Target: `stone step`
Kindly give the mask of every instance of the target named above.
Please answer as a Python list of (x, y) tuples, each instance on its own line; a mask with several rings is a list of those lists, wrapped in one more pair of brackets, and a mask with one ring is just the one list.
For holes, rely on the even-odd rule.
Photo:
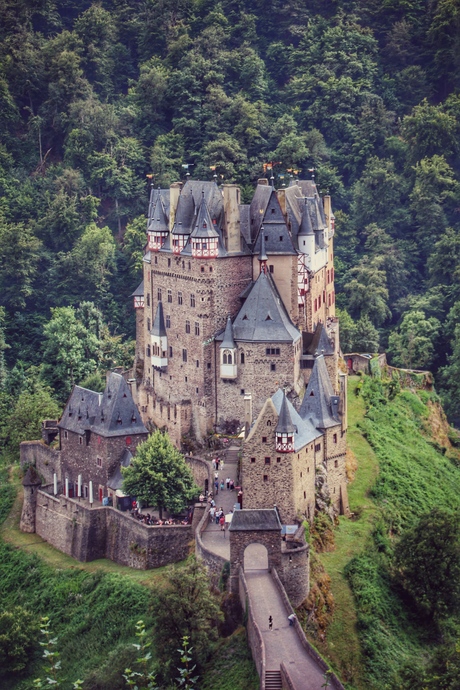
[(281, 674), (279, 670), (274, 670), (270, 671), (265, 671), (265, 686), (266, 690), (282, 690)]

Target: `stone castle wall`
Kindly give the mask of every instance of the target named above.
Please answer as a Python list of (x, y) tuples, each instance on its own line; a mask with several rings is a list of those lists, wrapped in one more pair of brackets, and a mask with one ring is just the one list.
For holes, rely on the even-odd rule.
[(42, 441), (27, 441), (20, 444), (20, 463), (22, 470), (29, 465), (33, 465), (42, 480), (43, 484), (52, 484), (54, 479), (54, 473), (56, 473), (58, 482), (61, 482), (61, 455), (59, 451), (51, 448)]
[(55, 497), (44, 490), (38, 490), (37, 495), (36, 520), (36, 533), (57, 549), (83, 562), (104, 558), (108, 558), (119, 564), (139, 569), (147, 569), (159, 567), (182, 560), (189, 554), (193, 531), (191, 525), (151, 526), (143, 525), (127, 514), (110, 507), (88, 508), (85, 503), (62, 496)]

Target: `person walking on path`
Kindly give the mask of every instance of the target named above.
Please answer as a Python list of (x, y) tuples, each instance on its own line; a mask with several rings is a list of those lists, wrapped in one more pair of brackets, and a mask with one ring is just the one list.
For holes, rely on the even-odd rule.
[(219, 519), (219, 522), (221, 530), (222, 531), (224, 532), (224, 538), (225, 536), (225, 516), (222, 510), (222, 513)]
[(228, 476), (226, 479), (226, 487), (228, 491), (230, 488), (230, 479)]
[(294, 626), (294, 622), (296, 617), (297, 616), (293, 613), (288, 616), (289, 624), (289, 626)]
[(225, 488), (224, 480), (222, 478), (220, 485), (220, 489), (222, 492)]
[(216, 510), (214, 506), (211, 506), (209, 513), (210, 520), (211, 524), (215, 519), (215, 516)]
[(270, 615), (268, 620), (269, 622), (269, 630), (272, 630), (273, 626), (273, 619), (271, 615)]
[(217, 457), (215, 461), (216, 467), (217, 472), (219, 469), (219, 465), (220, 459)]
[(215, 488), (215, 494), (217, 495), (219, 491), (219, 482), (217, 479), (214, 484)]

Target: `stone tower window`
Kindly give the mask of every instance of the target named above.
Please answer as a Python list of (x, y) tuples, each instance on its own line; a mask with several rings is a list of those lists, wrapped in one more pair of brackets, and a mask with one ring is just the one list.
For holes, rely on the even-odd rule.
[(186, 320), (185, 325), (185, 332), (189, 334), (190, 332), (190, 321), (188, 320)]
[(181, 305), (182, 305), (183, 301), (182, 292), (179, 291), (178, 294), (178, 304)]
[(191, 307), (195, 307), (195, 296), (196, 295), (192, 294), (190, 296), (190, 305)]

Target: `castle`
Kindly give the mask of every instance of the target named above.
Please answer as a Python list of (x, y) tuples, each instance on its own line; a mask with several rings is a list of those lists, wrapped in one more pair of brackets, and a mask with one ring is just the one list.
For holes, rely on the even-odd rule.
[(312, 520), (315, 502), (315, 476), (318, 469), (325, 469), (331, 501), (337, 512), (347, 511), (345, 464), (346, 440), (346, 378), (339, 370), (339, 335), (335, 309), (333, 253), (334, 219), (329, 195), (321, 199), (313, 181), (299, 180), (284, 189), (276, 190), (264, 179), (258, 182), (251, 204), (241, 204), (240, 191), (236, 185), (188, 180), (184, 183), (174, 183), (169, 190), (152, 189), (148, 208), (147, 239), (142, 282), (133, 294), (137, 328), (134, 395), (145, 423), (164, 428), (179, 447), (184, 436), (191, 435), (202, 442), (211, 433), (244, 426), (250, 433), (243, 446), (241, 477), (245, 493), (245, 508), (269, 508), (276, 504), (285, 523), (303, 515)]

